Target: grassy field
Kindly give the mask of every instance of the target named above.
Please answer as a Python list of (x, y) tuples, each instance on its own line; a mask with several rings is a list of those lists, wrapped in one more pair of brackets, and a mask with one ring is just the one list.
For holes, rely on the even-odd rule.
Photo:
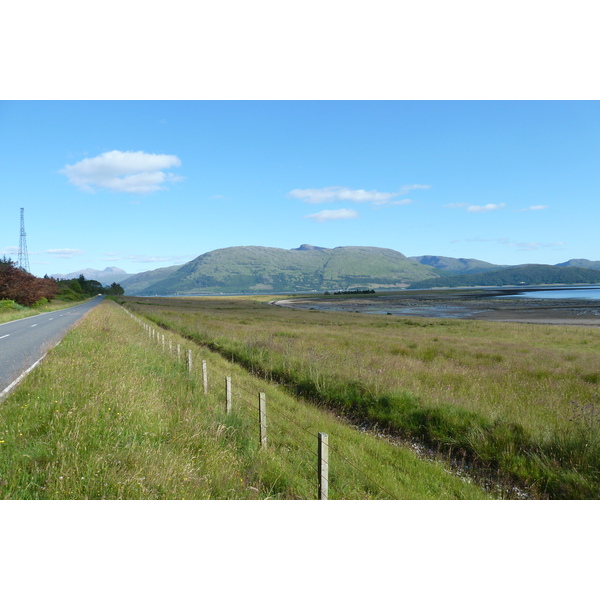
[[(298, 399), (278, 385), (253, 376), (242, 367), (176, 333), (161, 330), (151, 336), (144, 325), (114, 303), (107, 300), (87, 315), (0, 406), (0, 499), (312, 499), (317, 497), (317, 432), (329, 433), (329, 490), (331, 499), (490, 499), (479, 486), (450, 473), (443, 463), (418, 459), (411, 450), (353, 429), (330, 413)], [(267, 394), (268, 448), (259, 448), (257, 393)], [(233, 389), (233, 413), (225, 412), (225, 376), (231, 377)], [(208, 394), (204, 393), (201, 364), (204, 359), (208, 367)], [(188, 350), (192, 352), (192, 370), (187, 365)]]
[(549, 326), (442, 319), (408, 318), (395, 316), (295, 310), (268, 305), (267, 298), (125, 298), (125, 305), (161, 325), (178, 332), (265, 377), (286, 384), (293, 393), (334, 409), (338, 413), (361, 419), (388, 430), (412, 434), (428, 444), (455, 455), (464, 455), (475, 464), (502, 478), (509, 478), (527, 488), (535, 497), (566, 498), (600, 498), (600, 364), (600, 331), (594, 328)]

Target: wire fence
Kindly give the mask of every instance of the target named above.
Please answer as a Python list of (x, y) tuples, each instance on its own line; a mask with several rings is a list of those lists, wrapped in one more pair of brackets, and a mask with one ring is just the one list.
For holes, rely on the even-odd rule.
[(244, 378), (234, 379), (231, 372), (219, 365), (227, 363), (225, 358), (210, 363), (205, 359), (198, 360), (196, 354), (198, 343), (192, 349), (171, 338), (167, 339), (163, 331), (179, 339), (179, 334), (175, 331), (157, 329), (154, 324), (139, 317), (125, 308), (120, 307), (135, 321), (140, 325), (150, 341), (177, 360), (189, 375), (201, 375), (203, 393), (218, 402), (225, 416), (235, 415), (257, 426), (251, 428), (251, 433), (260, 451), (277, 453), (281, 461), (286, 463), (289, 469), (305, 482), (309, 491), (307, 498), (329, 499), (353, 499), (380, 498), (397, 499), (395, 495), (383, 487), (360, 466), (339, 451), (327, 433), (312, 430), (293, 414), (294, 407), (267, 396), (261, 386), (263, 381), (246, 373)]

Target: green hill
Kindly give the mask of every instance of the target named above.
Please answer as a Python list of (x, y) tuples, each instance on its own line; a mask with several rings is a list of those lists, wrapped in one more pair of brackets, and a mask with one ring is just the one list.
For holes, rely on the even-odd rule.
[(179, 269), (183, 265), (176, 265), (174, 266), (164, 267), (136, 274), (122, 281), (121, 284), (127, 295), (136, 295), (150, 285), (163, 280), (170, 275)]
[(600, 283), (600, 271), (575, 267), (567, 267), (544, 265), (521, 265), (496, 271), (476, 274), (458, 275), (426, 280), (414, 283), (410, 287), (411, 289), (437, 287), (460, 287), (467, 286), (471, 287), (504, 286), (558, 284), (591, 284)]
[(479, 273), (508, 268), (507, 266), (497, 265), (487, 262), (475, 259), (443, 257), (445, 256), (424, 255), (426, 256), (408, 257), (421, 264), (430, 266), (445, 272), (448, 275), (455, 274)]
[(555, 266), (562, 267), (577, 267), (596, 270), (600, 270), (600, 261), (593, 261), (586, 259), (572, 259), (564, 263), (560, 263)]
[[(410, 260), (400, 252), (384, 248), (350, 246), (328, 249), (304, 245), (299, 248), (290, 250), (257, 246), (245, 246), (225, 248), (205, 253), (181, 267), (171, 274), (136, 291), (136, 295), (152, 295), (220, 293), (300, 292), (346, 289), (354, 287), (388, 289), (405, 287), (412, 282), (438, 276), (435, 269)], [(128, 294), (132, 288), (125, 281), (124, 286)]]

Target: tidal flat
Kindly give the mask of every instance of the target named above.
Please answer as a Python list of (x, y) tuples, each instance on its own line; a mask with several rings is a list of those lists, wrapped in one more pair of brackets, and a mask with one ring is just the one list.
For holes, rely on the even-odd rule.
[(557, 325), (600, 326), (600, 301), (577, 298), (552, 299), (527, 297), (514, 294), (518, 292), (536, 292), (541, 288), (520, 288), (515, 289), (465, 290), (434, 290), (394, 292), (360, 296), (330, 295), (297, 297), (273, 301), (275, 305), (290, 308), (409, 316), (466, 319), (502, 322), (531, 323)]

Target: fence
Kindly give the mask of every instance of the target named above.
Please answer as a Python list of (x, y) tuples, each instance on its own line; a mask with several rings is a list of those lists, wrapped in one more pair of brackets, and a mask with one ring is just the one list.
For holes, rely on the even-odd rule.
[[(232, 415), (239, 411), (244, 411), (256, 421), (256, 433), (259, 450), (266, 452), (272, 448), (285, 449), (290, 461), (295, 461), (296, 471), (315, 491), (314, 497), (323, 500), (327, 500), (333, 490), (335, 497), (346, 497), (341, 489), (336, 491), (336, 487), (359, 491), (358, 497), (365, 497), (364, 488), (368, 487), (375, 496), (396, 499), (394, 495), (382, 487), (358, 466), (333, 448), (328, 433), (311, 431), (290, 414), (290, 410), (269, 399), (264, 391), (253, 390), (239, 381), (234, 382), (231, 374), (211, 365), (209, 378), (209, 365), (207, 359), (201, 359), (200, 364), (203, 394), (221, 398), (223, 411), (227, 415)], [(172, 339), (166, 341), (164, 333), (160, 332), (151, 324), (122, 307), (125, 312), (142, 327), (149, 339), (179, 362), (184, 362), (188, 374), (195, 374), (195, 364), (192, 349), (182, 347)], [(346, 471), (351, 470), (355, 476), (353, 480), (343, 476), (339, 465), (343, 465)], [(300, 455), (310, 456), (311, 464)], [(333, 469), (332, 460), (338, 464), (338, 469)], [(358, 486), (357, 480), (362, 481), (364, 485)], [(273, 445), (269, 441), (277, 441)]]

